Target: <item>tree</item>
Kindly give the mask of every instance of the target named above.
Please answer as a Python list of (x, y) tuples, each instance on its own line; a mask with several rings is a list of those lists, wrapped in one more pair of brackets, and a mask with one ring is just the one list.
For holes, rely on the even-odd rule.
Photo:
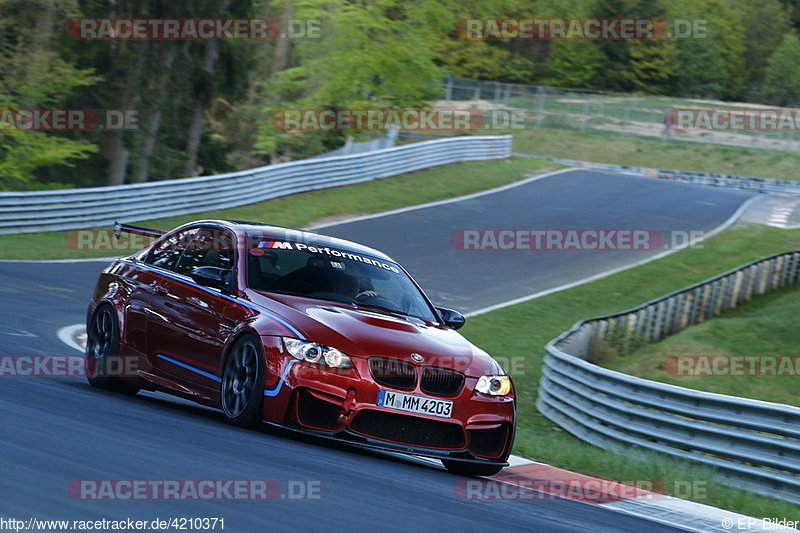
[(730, 39), (741, 14), (729, 9), (722, 0), (678, 0), (671, 6), (668, 17), (670, 21), (693, 21), (700, 21), (704, 23), (697, 26), (697, 30), (705, 33), (681, 38), (675, 40), (678, 50), (676, 61), (675, 91), (679, 94), (685, 96), (723, 98), (738, 94), (742, 87), (741, 62), (741, 31), (734, 35), (735, 39)]
[(786, 34), (770, 58), (766, 70), (765, 90), (771, 102), (778, 105), (795, 105), (800, 98), (800, 71), (796, 68), (800, 61), (800, 39), (794, 31)]
[(669, 94), (673, 92), (674, 80), (677, 73), (676, 63), (677, 49), (675, 42), (669, 39), (661, 40), (643, 40), (631, 41), (628, 46), (630, 61), (629, 69), (624, 72), (624, 76), (628, 78), (630, 86), (634, 91), (643, 92), (650, 94)]
[(496, 81), (500, 81), (506, 72), (506, 66), (510, 61), (510, 52), (497, 46), (492, 46), (488, 41), (450, 38), (444, 35), (436, 47), (436, 63), (442, 66), (451, 74), (458, 77)]
[(545, 83), (563, 87), (578, 88), (594, 88), (596, 83), (598, 71), (602, 63), (603, 54), (593, 41), (561, 40), (553, 43), (552, 50), (552, 56), (547, 65), (548, 76), (544, 79)]
[[(434, 62), (434, 48), (437, 35), (446, 28), (449, 21), (447, 14), (435, 0), (423, 0), (411, 3), (394, 0), (379, 2), (340, 0), (311, 0), (301, 8), (296, 5), (296, 15), (300, 18), (322, 20), (322, 38), (309, 40), (298, 45), (298, 64), (280, 72), (268, 82), (263, 84), (262, 111), (264, 118), (258, 132), (257, 152), (274, 157), (311, 155), (322, 146), (332, 150), (342, 144), (344, 133), (338, 132), (281, 133), (268, 119), (273, 112), (290, 107), (298, 109), (356, 109), (420, 107), (441, 94), (441, 80), (446, 72)], [(298, 138), (305, 138), (307, 142), (296, 142)]]
[[(669, 20), (699, 21), (701, 25), (697, 29), (706, 31), (706, 36), (698, 35), (677, 40), (679, 54), (677, 63), (678, 77), (676, 88), (679, 94), (694, 96), (713, 95), (718, 98), (729, 99), (741, 98), (745, 87), (744, 51), (745, 47), (745, 13), (741, 6), (725, 0), (673, 0), (668, 13)], [(720, 72), (720, 61), (724, 70)]]
[(746, 74), (745, 82), (751, 86), (761, 86), (764, 81), (765, 70), (768, 60), (781, 41), (782, 37), (790, 28), (789, 17), (779, 0), (739, 0), (739, 5), (744, 17), (744, 70)]
[[(91, 69), (77, 69), (55, 51), (53, 44), (56, 28), (62, 27), (77, 8), (73, 2), (2, 0), (0, 4), (0, 110), (63, 108), (64, 97), (79, 88), (95, 84), (99, 79)], [(43, 184), (35, 182), (37, 171), (48, 166), (64, 167), (74, 165), (77, 160), (84, 159), (97, 150), (96, 146), (84, 140), (69, 139), (65, 134), (36, 131), (12, 130), (0, 123), (0, 189), (41, 188)]]
[(679, 67), (676, 76), (676, 88), (679, 94), (686, 96), (712, 98), (720, 98), (725, 95), (728, 82), (726, 64), (721, 54), (719, 45), (712, 39), (684, 39), (679, 42), (677, 63)]
[[(673, 74), (671, 60), (674, 55), (674, 45), (665, 39), (649, 41), (619, 40), (600, 40), (597, 44), (604, 58), (598, 69), (597, 83), (601, 88), (619, 91), (643, 90), (648, 91), (663, 92), (670, 82)], [(616, 18), (646, 18), (665, 19), (666, 7), (662, 1), (634, 0), (605, 0), (598, 3), (592, 12), (592, 17), (601, 19)]]

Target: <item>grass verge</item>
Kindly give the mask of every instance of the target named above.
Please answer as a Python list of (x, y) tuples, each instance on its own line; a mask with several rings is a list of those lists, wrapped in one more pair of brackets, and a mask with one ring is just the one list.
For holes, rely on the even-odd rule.
[[(205, 218), (263, 221), (272, 224), (289, 227), (303, 227), (317, 220), (346, 215), (372, 213), (464, 195), (493, 188), (520, 180), (527, 176), (564, 167), (553, 163), (522, 159), (456, 163), (365, 183), (303, 193), (238, 207), (139, 222), (137, 224), (158, 229), (170, 229), (188, 222)], [(0, 235), (0, 259), (52, 259), (122, 256), (131, 251), (113, 250), (111, 241), (100, 249), (78, 249), (75, 244), (67, 244), (66, 231), (9, 235)]]
[(764, 150), (719, 146), (680, 141), (666, 142), (662, 140), (620, 135), (611, 133), (601, 135), (546, 128), (529, 128), (507, 132), (514, 135), (513, 152), (616, 164), (719, 173), (788, 180), (800, 180), (800, 154), (770, 152)]
[(646, 346), (627, 356), (616, 358), (602, 365), (612, 369), (645, 378), (690, 388), (723, 394), (734, 395), (791, 405), (800, 406), (800, 374), (793, 364), (789, 370), (794, 374), (779, 376), (715, 376), (679, 377), (668, 374), (664, 368), (664, 360), (671, 355), (798, 356), (798, 332), (794, 325), (800, 312), (800, 290), (796, 285), (759, 296), (712, 320), (689, 328), (660, 342)]
[[(472, 341), (489, 352), (512, 362), (509, 369), (514, 377), (519, 399), (518, 429), (515, 453), (554, 465), (605, 478), (617, 480), (650, 478), (662, 481), (668, 493), (753, 516), (773, 516), (800, 520), (800, 508), (795, 505), (754, 495), (748, 492), (732, 488), (713, 478), (713, 471), (690, 462), (673, 460), (660, 455), (643, 453), (636, 456), (613, 453), (581, 442), (539, 414), (535, 408), (545, 344), (580, 319), (624, 310), (750, 261), (776, 252), (800, 248), (800, 230), (789, 231), (762, 226), (737, 225), (703, 243), (703, 249), (688, 249), (636, 268), (584, 285), (471, 318), (461, 331)], [(684, 494), (680, 489), (685, 482), (703, 481), (704, 493)]]

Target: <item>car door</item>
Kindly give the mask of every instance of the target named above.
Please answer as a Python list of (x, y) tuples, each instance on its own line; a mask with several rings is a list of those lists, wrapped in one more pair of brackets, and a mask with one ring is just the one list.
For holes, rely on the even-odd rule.
[(162, 272), (166, 272), (177, 263), (187, 243), (190, 242), (197, 230), (189, 230), (168, 234), (143, 257), (137, 256), (122, 262), (125, 273), (119, 281), (129, 285), (129, 293), (123, 308), (125, 326), (121, 332), (121, 343), (144, 356), (148, 353), (147, 338), (147, 325), (153, 311), (152, 302), (155, 292), (161, 286)]
[(188, 385), (214, 389), (220, 381), (219, 370), (223, 345), (235, 325), (238, 316), (228, 308), (235, 306), (234, 299), (219, 289), (201, 286), (190, 277), (194, 268), (202, 266), (212, 266), (229, 270), (234, 266), (235, 256), (233, 234), (227, 230), (205, 227), (197, 228), (193, 238), (174, 265), (170, 269), (170, 275), (161, 280), (153, 296), (148, 324), (148, 347), (151, 364), (175, 380)]

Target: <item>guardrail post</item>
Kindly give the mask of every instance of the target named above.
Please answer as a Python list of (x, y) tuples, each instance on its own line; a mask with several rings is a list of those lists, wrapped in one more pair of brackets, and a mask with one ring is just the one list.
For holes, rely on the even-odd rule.
[(715, 310), (715, 315), (719, 315), (728, 309), (729, 298), (730, 294), (730, 275), (719, 279), (720, 287), (718, 298), (718, 301)]
[(767, 285), (769, 274), (769, 263), (762, 262), (758, 264), (759, 276), (759, 281), (756, 292), (758, 294), (764, 294), (767, 289)]
[(790, 283), (796, 283), (800, 278), (800, 251), (791, 255), (792, 259), (791, 265), (792, 264), (791, 270)]
[(678, 330), (688, 327), (691, 322), (695, 291), (691, 290), (684, 293), (678, 321)]
[(734, 281), (729, 304), (729, 308), (733, 309), (736, 308), (740, 300), (742, 283), (744, 276), (743, 271), (737, 271), (734, 275)]
[(744, 299), (748, 301), (752, 298), (757, 281), (757, 268), (754, 264), (745, 270), (745, 274), (746, 280), (745, 284)]
[(709, 311), (711, 306), (712, 298), (712, 294), (713, 288), (711, 284), (707, 284), (702, 289), (703, 293), (702, 298), (702, 303), (699, 309), (697, 322), (700, 323), (704, 322), (709, 316)]
[(784, 270), (784, 258), (780, 256), (772, 260), (774, 267), (772, 273), (772, 283), (771, 289), (780, 288), (778, 287), (784, 286), (782, 282)]

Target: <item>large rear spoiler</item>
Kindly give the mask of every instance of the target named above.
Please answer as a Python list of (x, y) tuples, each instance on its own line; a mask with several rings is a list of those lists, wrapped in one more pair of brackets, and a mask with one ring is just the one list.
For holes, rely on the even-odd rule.
[(114, 222), (114, 234), (117, 239), (119, 239), (122, 232), (140, 235), (153, 238), (157, 238), (165, 234), (165, 231), (140, 227), (131, 225), (123, 224), (118, 221)]

